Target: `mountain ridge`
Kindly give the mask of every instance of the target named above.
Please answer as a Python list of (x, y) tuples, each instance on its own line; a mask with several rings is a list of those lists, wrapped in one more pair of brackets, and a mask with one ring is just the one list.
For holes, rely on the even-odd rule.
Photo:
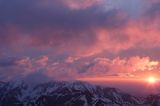
[(27, 84), (24, 82), (18, 82), (18, 84), (11, 82), (0, 84), (0, 106), (160, 106), (160, 95), (151, 95), (144, 98), (139, 98), (123, 92), (118, 89), (114, 88), (104, 87), (90, 84), (85, 82), (77, 81), (73, 82), (59, 81), (52, 81), (50, 82), (42, 83), (35, 85), (31, 85)]

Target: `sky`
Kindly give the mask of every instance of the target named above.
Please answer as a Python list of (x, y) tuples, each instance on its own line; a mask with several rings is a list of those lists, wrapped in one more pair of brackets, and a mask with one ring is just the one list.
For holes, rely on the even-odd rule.
[(151, 76), (159, 77), (160, 69), (160, 0), (13, 0), (0, 0), (0, 81), (9, 81), (15, 79), (23, 78), (32, 81), (44, 81), (49, 79), (58, 80), (72, 80), (92, 78), (96, 79), (101, 78), (111, 78), (131, 79), (144, 78)]

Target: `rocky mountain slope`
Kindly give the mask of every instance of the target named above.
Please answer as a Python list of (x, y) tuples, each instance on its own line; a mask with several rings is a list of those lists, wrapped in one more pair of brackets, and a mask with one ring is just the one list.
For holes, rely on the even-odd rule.
[(122, 92), (120, 90), (113, 88), (108, 88), (97, 86), (82, 82), (51, 82), (39, 84), (34, 84), (36, 85), (29, 84), (22, 82), (17, 83), (9, 82), (8, 83), (0, 82), (0, 106), (160, 106), (160, 96), (158, 95), (151, 95), (145, 98), (141, 99)]

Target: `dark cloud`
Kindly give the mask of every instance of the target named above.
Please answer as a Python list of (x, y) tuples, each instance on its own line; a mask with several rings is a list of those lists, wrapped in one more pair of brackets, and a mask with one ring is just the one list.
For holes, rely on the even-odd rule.
[(0, 67), (8, 67), (16, 65), (15, 61), (18, 59), (10, 57), (6, 58), (7, 57), (3, 58), (0, 58)]
[(152, 5), (146, 13), (146, 15), (150, 16), (150, 18), (155, 18), (160, 16), (159, 14), (160, 12), (160, 2), (156, 3), (153, 3)]
[[(45, 1), (40, 0), (18, 0), (14, 1), (10, 0), (3, 0), (1, 1), (0, 12), (1, 13), (0, 22), (3, 24), (13, 24), (22, 27), (32, 28), (37, 28), (41, 27), (46, 26), (54, 28), (64, 28), (74, 30), (81, 30), (92, 26), (97, 24), (102, 25), (104, 24), (104, 25), (109, 26), (115, 24), (112, 22), (117, 21), (118, 20), (113, 18), (117, 18), (113, 16), (116, 14), (116, 11), (108, 12), (110, 13), (103, 12), (101, 11), (99, 6), (94, 6), (90, 8), (83, 10), (71, 10), (63, 4), (62, 0), (61, 0), (58, 2), (57, 0), (51, 1), (46, 1), (51, 2), (50, 6), (49, 4), (44, 5)], [(107, 24), (104, 23), (107, 21)], [(113, 24), (109, 24), (109, 22), (111, 23)]]
[[(105, 12), (102, 9), (99, 5), (94, 5), (89, 8), (76, 10), (71, 9), (65, 5), (63, 0), (57, 1), (59, 0), (51, 1), (42, 1), (34, 0), (36, 1), (28, 0), (18, 0), (14, 1), (8, 0), (9, 1), (2, 0), (0, 8), (0, 26), (3, 28), (0, 30), (1, 36), (0, 34), (2, 46), (12, 46), (13, 49), (18, 48), (22, 49), (23, 47), (30, 48), (31, 46), (36, 47), (42, 47), (46, 48), (48, 47), (56, 51), (71, 52), (69, 53), (80, 52), (75, 48), (81, 48), (84, 52), (88, 47), (92, 47), (97, 41), (97, 34), (95, 34), (95, 30), (100, 27), (106, 28), (107, 29), (111, 29), (123, 27), (127, 21), (127, 17), (119, 16), (121, 14), (119, 10), (112, 10)], [(50, 4), (45, 3), (49, 2)]]

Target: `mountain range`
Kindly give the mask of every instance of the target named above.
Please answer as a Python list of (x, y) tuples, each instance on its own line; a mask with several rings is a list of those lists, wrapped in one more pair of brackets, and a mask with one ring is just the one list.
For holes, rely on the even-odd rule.
[(13, 82), (0, 82), (0, 106), (160, 106), (160, 95), (151, 95), (142, 98), (133, 96), (129, 94), (123, 92), (118, 89), (99, 86), (79, 81), (72, 82), (58, 81), (54, 81), (36, 84), (27, 83), (22, 81), (21, 82), (17, 82), (11, 81)]

